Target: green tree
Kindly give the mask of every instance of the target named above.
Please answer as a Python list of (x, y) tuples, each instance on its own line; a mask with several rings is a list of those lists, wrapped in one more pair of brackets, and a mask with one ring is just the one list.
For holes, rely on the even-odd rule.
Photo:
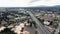
[(58, 25), (60, 21), (58, 19), (54, 19), (53, 27), (57, 28)]
[(17, 33), (13, 33), (15, 32), (10, 30), (12, 29), (7, 28), (5, 29), (4, 30), (0, 32), (0, 34), (15, 34)]
[(30, 26), (31, 28), (33, 24), (36, 29), (37, 27), (35, 21), (31, 21), (30, 24)]
[(9, 21), (8, 23), (9, 25), (12, 24), (17, 23), (14, 21)]
[(38, 31), (35, 31), (35, 34), (38, 34)]

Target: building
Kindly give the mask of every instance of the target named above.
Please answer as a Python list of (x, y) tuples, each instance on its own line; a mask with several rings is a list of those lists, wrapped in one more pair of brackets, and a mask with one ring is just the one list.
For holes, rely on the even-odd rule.
[(44, 21), (45, 26), (46, 25), (49, 25), (51, 23), (47, 21)]

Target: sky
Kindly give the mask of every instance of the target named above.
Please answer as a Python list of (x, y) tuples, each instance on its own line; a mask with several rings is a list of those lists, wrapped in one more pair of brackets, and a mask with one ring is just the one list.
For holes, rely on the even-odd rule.
[(29, 7), (42, 6), (51, 6), (60, 5), (60, 0), (0, 0), (0, 7)]

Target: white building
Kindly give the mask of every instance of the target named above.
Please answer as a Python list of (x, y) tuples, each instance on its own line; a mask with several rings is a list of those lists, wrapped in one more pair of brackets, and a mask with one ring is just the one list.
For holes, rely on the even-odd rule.
[(46, 25), (49, 25), (51, 23), (47, 21), (44, 21), (45, 26)]
[(0, 32), (6, 28), (7, 27), (2, 26), (1, 28), (0, 26)]

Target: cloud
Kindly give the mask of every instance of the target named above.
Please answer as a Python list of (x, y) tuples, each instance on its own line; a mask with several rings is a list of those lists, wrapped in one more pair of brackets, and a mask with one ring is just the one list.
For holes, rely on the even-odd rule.
[(4, 7), (16, 7), (16, 6), (20, 7), (24, 7), (28, 6), (28, 3), (32, 0), (0, 0), (0, 8), (1, 6)]
[(36, 2), (30, 3), (30, 6), (37, 6), (42, 5), (49, 6), (60, 5), (60, 1), (59, 3), (60, 0), (41, 0)]
[(48, 6), (60, 5), (60, 1), (59, 3), (60, 0), (0, 0), (0, 7), (33, 7), (31, 6), (35, 7), (33, 6), (39, 6), (43, 5)]
[(32, 3), (40, 0), (33, 0), (29, 2)]

